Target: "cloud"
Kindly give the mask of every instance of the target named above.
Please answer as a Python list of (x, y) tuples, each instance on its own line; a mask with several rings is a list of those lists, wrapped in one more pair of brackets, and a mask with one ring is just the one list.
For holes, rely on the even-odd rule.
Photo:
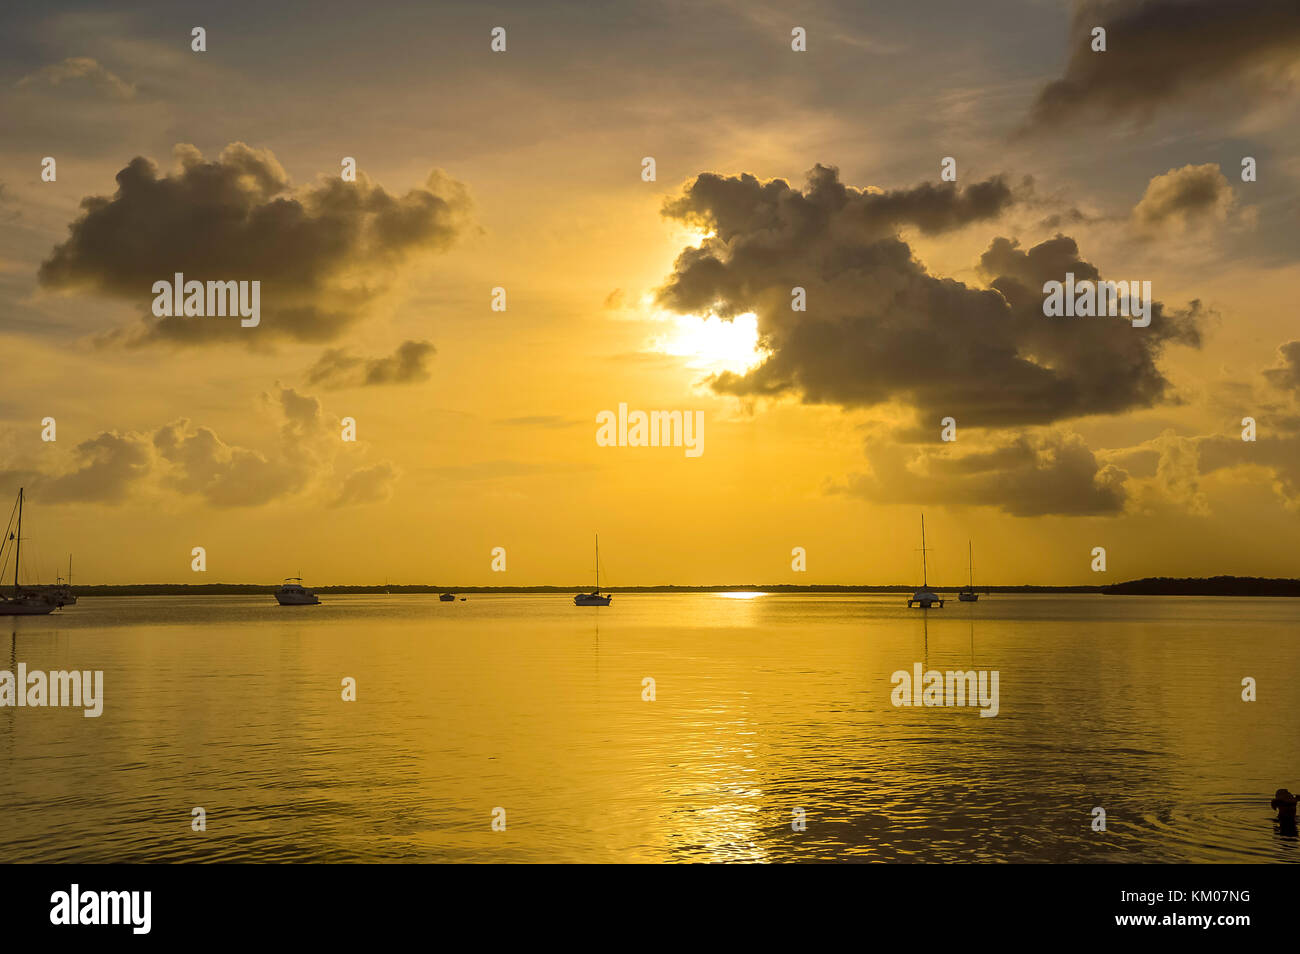
[(773, 240), (819, 236), (831, 222), (861, 234), (880, 234), (909, 224), (930, 235), (998, 216), (1015, 201), (1012, 191), (1000, 177), (973, 184), (960, 191), (954, 183), (926, 183), (906, 190), (859, 190), (842, 184), (836, 167), (818, 164), (809, 172), (807, 189), (799, 191), (780, 178), (762, 182), (752, 175), (724, 176), (713, 173), (702, 173), (684, 188), (683, 195), (665, 201), (663, 215), (717, 233), (704, 247), (717, 246), (758, 235), (769, 235)]
[(86, 57), (70, 57), (56, 64), (48, 65), (20, 79), (15, 85), (21, 89), (49, 86), (58, 87), (67, 84), (84, 84), (119, 100), (133, 100), (137, 89), (111, 72), (94, 59)]
[(1264, 370), (1265, 377), (1276, 387), (1283, 390), (1290, 390), (1300, 393), (1300, 340), (1294, 340), (1279, 346), (1279, 360), (1277, 365)]
[[(1260, 468), (1271, 477), (1273, 490), (1291, 510), (1300, 510), (1300, 435), (1296, 432), (1293, 419), (1290, 428), (1279, 433), (1262, 432), (1256, 442), (1242, 441), (1238, 435), (1213, 435), (1194, 438), (1198, 456), (1198, 470), (1201, 475), (1241, 469)], [(1259, 485), (1256, 478), (1251, 484)]]
[(426, 363), (436, 352), (434, 345), (426, 341), (407, 340), (400, 345), (392, 355), (378, 358), (363, 358), (350, 355), (343, 349), (328, 349), (307, 372), (308, 383), (332, 389), (389, 384), (400, 384), (428, 380), (431, 375)]
[[(1293, 0), (1238, 0), (1226, 5), (1220, 0), (1144, 0), (1140, 2), (1079, 2), (1070, 29), (1070, 57), (1063, 76), (1044, 86), (1033, 105), (1027, 122), (1030, 128), (1058, 127), (1083, 115), (1149, 117), (1156, 109), (1214, 85), (1235, 84), (1240, 98), (1248, 104), (1265, 78), (1279, 75), (1300, 58), (1300, 22)], [(1104, 53), (1091, 50), (1091, 30), (1100, 26), (1106, 30), (1107, 48)]]
[(1169, 228), (1181, 231), (1198, 224), (1224, 223), (1236, 201), (1232, 189), (1216, 162), (1200, 165), (1188, 165), (1170, 170), (1151, 179), (1141, 199), (1133, 209), (1132, 218), (1135, 226), (1146, 233), (1156, 233)]
[(272, 153), (237, 142), (226, 147), (216, 161), (208, 161), (191, 145), (176, 146), (177, 168), (161, 177), (151, 161), (138, 156), (117, 174), (116, 194), (83, 198), (81, 215), (70, 225), (70, 236), (39, 266), (38, 281), (49, 290), (95, 292), (135, 302), (147, 313), (153, 301), (152, 284), (183, 272), (187, 281), (261, 281), (261, 322), (256, 328), (242, 328), (238, 320), (215, 317), (146, 317), (144, 330), (125, 337), (132, 344), (164, 341), (189, 344), (219, 339), (253, 345), (275, 338), (317, 343), (335, 339), (364, 316), (404, 269), (420, 256), (448, 249), (468, 227), (469, 199), (463, 186), (436, 170), (423, 187), (395, 197), (360, 172), (355, 183), (322, 176), (314, 185), (296, 189)]
[(1224, 480), (1248, 483), (1247, 493), (1257, 494), (1260, 487), (1268, 484), (1288, 509), (1300, 511), (1300, 417), (1278, 409), (1259, 418), (1260, 427), (1256, 441), (1243, 441), (1236, 420), (1229, 423), (1225, 432), (1184, 437), (1169, 430), (1136, 446), (1107, 451), (1100, 455), (1105, 462), (1129, 474), (1130, 512), (1148, 512), (1171, 508), (1197, 516), (1209, 515), (1211, 509), (1203, 485), (1206, 478), (1216, 474)]
[[(1173, 314), (1153, 304), (1151, 327), (1136, 330), (1123, 318), (1045, 319), (1042, 286), (1072, 271), (1078, 279), (1099, 279), (1097, 267), (1081, 259), (1075, 240), (1062, 235), (1025, 251), (1007, 237), (994, 240), (979, 262), (990, 287), (980, 288), (930, 274), (897, 230), (913, 225), (932, 232), (990, 218), (1011, 200), (994, 179), (959, 191), (927, 188), (877, 194), (843, 186), (834, 169), (817, 165), (802, 193), (779, 180), (701, 175), (665, 207), (665, 214), (715, 232), (698, 246), (682, 251), (666, 284), (658, 290), (659, 303), (676, 312), (727, 317), (754, 311), (765, 360), (744, 374), (722, 373), (709, 379), (714, 391), (744, 397), (791, 394), (803, 401), (852, 408), (899, 402), (913, 407), (928, 421), (954, 415), (963, 426), (1043, 424), (1093, 414), (1111, 414), (1168, 400), (1170, 385), (1155, 364), (1160, 350), (1171, 341), (1199, 345), (1200, 303)], [(806, 288), (807, 312), (791, 310), (791, 288)]]
[(1201, 487), (1200, 438), (1180, 436), (1168, 429), (1157, 437), (1132, 447), (1107, 452), (1102, 456), (1107, 464), (1121, 469), (1129, 475), (1128, 488), (1131, 511), (1150, 513), (1171, 508), (1198, 516), (1210, 514), (1210, 507)]
[(940, 499), (950, 506), (990, 506), (1017, 517), (1053, 515), (1075, 516), (1117, 514), (1125, 508), (1124, 471), (1110, 464), (1101, 464), (1079, 436), (1069, 432), (1052, 432), (1038, 435), (1023, 435), (969, 450), (950, 444), (919, 449), (896, 444), (867, 445), (872, 473), (852, 476), (844, 490), (877, 503), (929, 503)]
[(75, 463), (72, 469), (60, 473), (43, 482), (38, 478), (36, 483), (43, 497), (53, 502), (85, 502), (114, 503), (125, 499), (136, 482), (149, 473), (153, 465), (153, 456), (147, 443), (139, 435), (104, 432), (77, 445), (74, 452)]
[(154, 499), (169, 493), (184, 498), (200, 499), (217, 508), (251, 507), (295, 498), (344, 506), (388, 498), (399, 472), (387, 461), (350, 469), (341, 465), (339, 435), (326, 427), (320, 401), (290, 388), (278, 387), (273, 394), (264, 395), (265, 403), (280, 424), (278, 438), (267, 451), (229, 444), (212, 429), (182, 417), (147, 433), (106, 431), (76, 446), (67, 465), (49, 462), (0, 472), (0, 485), (20, 481), (37, 496), (53, 502), (86, 503), (117, 503), (133, 498)]
[(193, 426), (188, 419), (181, 419), (160, 429), (153, 436), (154, 444), (162, 458), (172, 465), (164, 477), (164, 482), (184, 494), (200, 495), (214, 506), (228, 507), (260, 505), (283, 497), (308, 478), (308, 460), (294, 454), (271, 459), (256, 451), (227, 445), (210, 428)]
[(345, 478), (339, 493), (333, 502), (332, 506), (353, 506), (386, 501), (391, 498), (393, 485), (399, 475), (396, 469), (390, 462), (382, 462), (373, 466), (356, 470)]

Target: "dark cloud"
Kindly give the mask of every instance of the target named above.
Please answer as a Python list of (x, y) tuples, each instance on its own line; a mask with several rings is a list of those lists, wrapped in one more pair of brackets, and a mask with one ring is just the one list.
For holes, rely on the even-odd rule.
[(1275, 387), (1285, 390), (1292, 390), (1300, 392), (1300, 340), (1296, 340), (1285, 343), (1279, 347), (1279, 361), (1277, 365), (1264, 371), (1264, 375)]
[(330, 349), (324, 352), (307, 374), (308, 383), (332, 389), (389, 384), (400, 384), (428, 380), (431, 375), (426, 363), (437, 351), (430, 342), (409, 340), (401, 344), (392, 355), (376, 358), (364, 358), (348, 354), (344, 349)]
[(148, 314), (153, 301), (152, 284), (182, 272), (187, 281), (261, 281), (261, 323), (246, 329), (235, 319), (186, 317), (151, 318), (133, 341), (197, 342), (219, 338), (253, 344), (269, 338), (317, 342), (332, 340), (360, 318), (415, 255), (447, 249), (466, 228), (469, 203), (464, 187), (435, 170), (424, 187), (396, 197), (358, 172), (357, 182), (321, 177), (315, 184), (295, 191), (273, 153), (233, 142), (216, 161), (206, 161), (194, 146), (177, 146), (178, 169), (161, 177), (151, 161), (138, 156), (117, 174), (118, 189), (112, 197), (94, 196), (82, 199), (82, 214), (70, 225), (70, 235), (39, 268), (39, 283), (49, 289), (99, 292), (139, 303)]
[(1102, 220), (1098, 217), (1090, 216), (1076, 207), (1069, 207), (1063, 211), (1051, 214), (1040, 220), (1037, 226), (1040, 230), (1059, 231), (1062, 227), (1074, 225), (1090, 225)]
[(1159, 231), (1170, 225), (1180, 229), (1198, 222), (1224, 221), (1235, 200), (1230, 184), (1216, 162), (1200, 165), (1188, 165), (1170, 170), (1151, 179), (1143, 196), (1133, 210), (1133, 221), (1138, 228), (1150, 232)]
[[(796, 394), (803, 402), (862, 407), (897, 401), (916, 407), (926, 421), (952, 415), (963, 425), (987, 426), (1046, 423), (1091, 414), (1113, 413), (1166, 400), (1169, 386), (1154, 360), (1169, 340), (1198, 345), (1199, 304), (1182, 314), (1170, 314), (1154, 303), (1150, 328), (1132, 328), (1127, 319), (1088, 318), (1048, 319), (1042, 313), (1044, 283), (1072, 271), (1078, 279), (1098, 279), (1098, 269), (1080, 258), (1075, 241), (1063, 235), (1025, 251), (1006, 237), (995, 240), (980, 260), (991, 287), (978, 288), (930, 274), (896, 230), (923, 222), (954, 227), (992, 215), (1006, 200), (990, 201), (986, 195), (1000, 192), (994, 179), (959, 192), (930, 189), (874, 194), (843, 186), (833, 170), (818, 165), (803, 193), (778, 180), (702, 175), (665, 208), (666, 214), (714, 231), (714, 236), (679, 254), (673, 274), (657, 295), (661, 305), (682, 313), (734, 315), (754, 311), (766, 360), (744, 374), (725, 373), (710, 379), (715, 391), (741, 396)], [(807, 289), (807, 312), (791, 310), (791, 287)], [(947, 195), (947, 212), (935, 203), (936, 194)]]
[(1069, 433), (1048, 433), (1033, 436), (1021, 434), (1006, 442), (967, 451), (948, 444), (919, 450), (895, 444), (867, 445), (872, 474), (855, 476), (850, 480), (846, 491), (878, 503), (928, 503), (939, 500), (954, 506), (990, 506), (1019, 517), (1051, 515), (1082, 516), (1120, 513), (1125, 506), (1124, 471), (1111, 465), (1101, 465), (1080, 437)]
[[(1071, 54), (1063, 76), (1042, 88), (1031, 110), (1028, 127), (1056, 127), (1083, 114), (1149, 116), (1155, 108), (1216, 84), (1279, 73), (1300, 58), (1300, 21), (1294, 0), (1237, 0), (1226, 4), (1220, 0), (1127, 0), (1123, 2), (1084, 2), (1077, 5), (1070, 29)], [(1091, 50), (1091, 31), (1098, 26), (1106, 29), (1107, 48), (1104, 53)]]
[(837, 168), (818, 164), (809, 172), (807, 187), (801, 192), (780, 178), (761, 183), (754, 175), (726, 176), (704, 172), (685, 187), (683, 195), (665, 202), (663, 215), (716, 231), (715, 246), (738, 239), (752, 243), (755, 236), (770, 236), (775, 242), (821, 237), (831, 223), (860, 235), (881, 235), (909, 225), (931, 235), (997, 216), (1014, 202), (1012, 190), (1000, 176), (959, 189), (954, 183), (924, 183), (909, 190), (860, 190), (841, 184)]

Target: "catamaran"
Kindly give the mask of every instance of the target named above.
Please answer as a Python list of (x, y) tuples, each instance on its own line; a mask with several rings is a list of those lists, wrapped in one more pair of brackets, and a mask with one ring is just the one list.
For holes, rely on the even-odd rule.
[(914, 604), (919, 608), (928, 610), (936, 604), (942, 609), (944, 600), (928, 588), (924, 523), (924, 517), (922, 513), (921, 522), (923, 573), (923, 584), (908, 601), (908, 607), (912, 608)]
[(612, 594), (601, 595), (599, 584), (599, 546), (597, 533), (595, 542), (596, 564), (596, 588), (589, 594), (579, 594), (574, 597), (574, 604), (578, 606), (607, 606), (611, 604)]
[(968, 539), (968, 586), (959, 591), (959, 601), (964, 602), (973, 602), (978, 600), (979, 596), (973, 585), (973, 553), (971, 547), (971, 543)]
[(22, 532), (22, 518), (24, 491), (20, 488), (16, 504), (16, 528), (11, 514), (10, 529), (0, 547), (1, 553), (6, 543), (13, 542), (14, 572), (12, 592), (8, 595), (0, 594), (0, 616), (46, 615), (68, 602), (76, 602), (64, 585), (54, 588), (30, 587), (21, 587), (19, 580)]

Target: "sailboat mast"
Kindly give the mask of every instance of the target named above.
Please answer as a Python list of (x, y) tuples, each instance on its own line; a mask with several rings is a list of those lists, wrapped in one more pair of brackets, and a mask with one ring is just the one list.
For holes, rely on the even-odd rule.
[(924, 517), (922, 513), (921, 518), (922, 544), (923, 566), (923, 588), (928, 586), (926, 558), (926, 550), (924, 524)]
[(968, 539), (968, 579), (970, 587), (973, 591), (973, 554), (972, 543)]
[(599, 592), (599, 553), (598, 532), (595, 536), (596, 573), (596, 591)]
[(19, 588), (19, 568), (21, 541), (21, 528), (23, 499), (24, 493), (23, 488), (20, 487), (18, 502), (18, 510), (17, 533), (15, 540), (15, 559), (14, 590), (16, 595)]

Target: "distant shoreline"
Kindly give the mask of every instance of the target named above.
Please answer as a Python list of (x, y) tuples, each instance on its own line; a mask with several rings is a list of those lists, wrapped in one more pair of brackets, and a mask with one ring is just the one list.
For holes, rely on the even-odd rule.
[[(1300, 579), (1217, 576), (1212, 578), (1149, 578), (1104, 585), (995, 585), (975, 587), (978, 594), (1035, 593), (1130, 595), (1241, 596), (1300, 597)], [(777, 594), (837, 594), (912, 593), (916, 585), (752, 584), (691, 586), (663, 585), (604, 587), (601, 592), (624, 593), (690, 593), (757, 592)], [(423, 584), (325, 585), (311, 587), (319, 594), (417, 594), (450, 592), (458, 594), (569, 594), (588, 591), (589, 586), (438, 586)], [(80, 596), (255, 595), (273, 593), (277, 585), (216, 583), (210, 584), (120, 584), (76, 585), (71, 589)], [(955, 594), (961, 586), (930, 586), (935, 592)]]

